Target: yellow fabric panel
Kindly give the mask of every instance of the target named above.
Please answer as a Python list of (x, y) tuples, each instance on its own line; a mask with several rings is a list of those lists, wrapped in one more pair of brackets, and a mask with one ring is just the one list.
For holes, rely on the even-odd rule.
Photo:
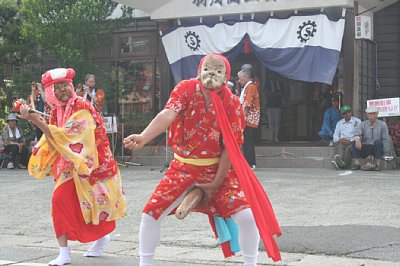
[(58, 154), (56, 151), (50, 148), (46, 140), (46, 137), (43, 135), (37, 144), (33, 153), (30, 158), (28, 166), (28, 171), (30, 175), (36, 177), (34, 178), (41, 179), (45, 177), (45, 176), (54, 175), (52, 170), (52, 166), (57, 158)]
[(96, 127), (96, 123), (88, 110), (81, 110), (71, 115), (63, 128), (59, 128), (53, 125), (48, 125), (53, 138), (48, 140), (62, 156), (68, 161), (73, 162), (75, 170), (77, 170), (79, 175), (90, 175), (91, 172), (98, 167), (98, 158), (97, 149), (95, 145), (95, 136), (94, 131)]

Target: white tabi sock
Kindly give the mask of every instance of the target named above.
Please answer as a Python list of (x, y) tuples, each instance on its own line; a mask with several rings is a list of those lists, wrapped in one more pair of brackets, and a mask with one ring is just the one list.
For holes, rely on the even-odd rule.
[(90, 247), (87, 252), (84, 253), (84, 256), (89, 257), (101, 257), (103, 254), (103, 252), (106, 247), (110, 241), (111, 238), (109, 234), (95, 241)]
[(61, 266), (72, 263), (71, 262), (70, 251), (69, 247), (60, 247), (60, 251), (59, 256), (55, 259), (49, 262), (48, 265), (55, 266)]

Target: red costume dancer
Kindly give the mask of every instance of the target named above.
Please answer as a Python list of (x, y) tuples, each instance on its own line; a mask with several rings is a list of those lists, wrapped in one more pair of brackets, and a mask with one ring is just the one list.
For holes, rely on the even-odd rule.
[[(165, 107), (142, 133), (131, 135), (124, 140), (125, 146), (130, 149), (139, 149), (170, 126), (169, 139), (175, 154), (168, 170), (145, 206), (139, 233), (140, 266), (152, 265), (154, 252), (160, 237), (160, 223), (165, 216), (174, 213), (175, 209), (194, 185), (203, 189), (208, 196), (209, 201), (203, 201), (195, 210), (209, 215), (211, 225), (221, 244), (225, 257), (229, 257), (238, 251), (239, 245), (246, 266), (256, 265), (260, 233), (269, 255), (275, 261), (281, 260), (279, 250), (272, 235), (280, 235), (280, 230), (271, 206), (263, 189), (241, 153), (239, 145), (243, 143), (243, 130), (245, 126), (243, 111), (238, 98), (232, 94), (225, 84), (230, 74), (230, 66), (225, 57), (217, 54), (210, 54), (201, 61), (197, 79), (184, 80), (175, 87)], [(237, 232), (238, 223), (238, 242), (236, 242)]]
[(51, 117), (49, 125), (36, 113), (29, 113), (29, 106), (25, 105), (20, 108), (21, 116), (29, 120), (42, 130), (44, 134), (35, 148), (29, 162), (29, 173), (37, 178), (42, 178), (48, 175), (54, 176), (55, 186), (52, 202), (52, 212), (54, 229), (60, 246), (60, 252), (58, 257), (50, 262), (49, 265), (62, 265), (71, 263), (70, 251), (68, 247), (68, 240), (76, 240), (82, 242), (96, 241), (84, 255), (94, 257), (101, 256), (104, 249), (110, 240), (109, 234), (115, 229), (115, 221), (125, 215), (126, 209), (125, 197), (122, 189), (120, 173), (111, 151), (101, 117), (88, 100), (77, 96), (73, 88), (72, 79), (75, 74), (73, 69), (58, 68), (46, 72), (42, 77), (42, 82), (44, 86), (47, 100), (52, 104)]

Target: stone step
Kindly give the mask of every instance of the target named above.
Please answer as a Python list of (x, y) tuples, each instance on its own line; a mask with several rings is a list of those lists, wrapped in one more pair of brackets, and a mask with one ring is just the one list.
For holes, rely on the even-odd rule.
[(275, 146), (269, 147), (257, 146), (255, 150), (257, 155), (262, 156), (279, 156), (277, 155), (283, 156), (287, 155), (289, 157), (325, 157), (330, 158), (334, 156), (334, 151), (333, 147), (285, 147)]
[[(266, 147), (257, 146), (256, 150), (257, 168), (321, 168), (334, 169), (334, 168), (331, 162), (334, 155), (333, 147)], [(133, 162), (129, 166), (134, 166), (137, 164), (161, 169), (172, 160), (173, 156), (172, 148), (168, 148), (167, 159), (165, 152), (165, 147), (155, 146), (145, 146), (142, 150), (132, 152), (132, 155), (124, 157), (124, 161)], [(395, 161), (389, 162), (384, 161), (382, 167), (384, 169), (392, 169), (396, 167)], [(116, 157), (117, 160), (122, 161), (122, 157)]]
[[(334, 168), (331, 162), (333, 160), (330, 158), (315, 157), (301, 158), (294, 158), (272, 157), (263, 157), (257, 156), (257, 168), (319, 168), (334, 169)], [(166, 162), (165, 156), (138, 156), (136, 157), (131, 157), (130, 164), (128, 164), (128, 167), (133, 166), (147, 166), (154, 167), (154, 170), (163, 169), (167, 161), (167, 166), (172, 158), (170, 156)], [(382, 169), (394, 169), (396, 166), (394, 161), (390, 162), (383, 161)], [(117, 158), (117, 160), (121, 158)]]
[[(272, 146), (256, 146), (255, 148), (257, 156), (274, 156), (283, 154), (287, 154), (288, 156), (299, 157), (333, 157), (334, 153), (333, 147), (294, 147)], [(129, 154), (141, 156), (161, 156), (165, 155), (165, 146), (144, 146), (141, 150), (137, 151), (133, 151), (128, 153)], [(172, 154), (172, 149), (168, 146), (168, 151)]]

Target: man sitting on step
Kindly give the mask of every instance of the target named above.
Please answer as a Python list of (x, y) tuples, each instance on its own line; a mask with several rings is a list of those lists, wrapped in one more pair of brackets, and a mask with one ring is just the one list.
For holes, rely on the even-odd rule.
[(336, 128), (334, 132), (333, 138), (334, 146), (334, 159), (332, 163), (336, 169), (346, 169), (350, 168), (351, 161), (352, 157), (352, 143), (354, 140), (355, 133), (358, 127), (361, 123), (361, 120), (356, 117), (352, 116), (352, 109), (350, 105), (343, 105), (340, 109), (343, 118), (337, 123)]
[(358, 128), (355, 134), (355, 141), (353, 142), (352, 153), (353, 160), (352, 161), (352, 170), (360, 170), (360, 157), (365, 158), (370, 155), (374, 156), (376, 159), (376, 166), (374, 170), (381, 171), (381, 161), (383, 154), (390, 154), (391, 147), (387, 124), (383, 121), (377, 119), (378, 117), (378, 108), (374, 106), (369, 106), (365, 111), (367, 114), (367, 120), (363, 121)]

